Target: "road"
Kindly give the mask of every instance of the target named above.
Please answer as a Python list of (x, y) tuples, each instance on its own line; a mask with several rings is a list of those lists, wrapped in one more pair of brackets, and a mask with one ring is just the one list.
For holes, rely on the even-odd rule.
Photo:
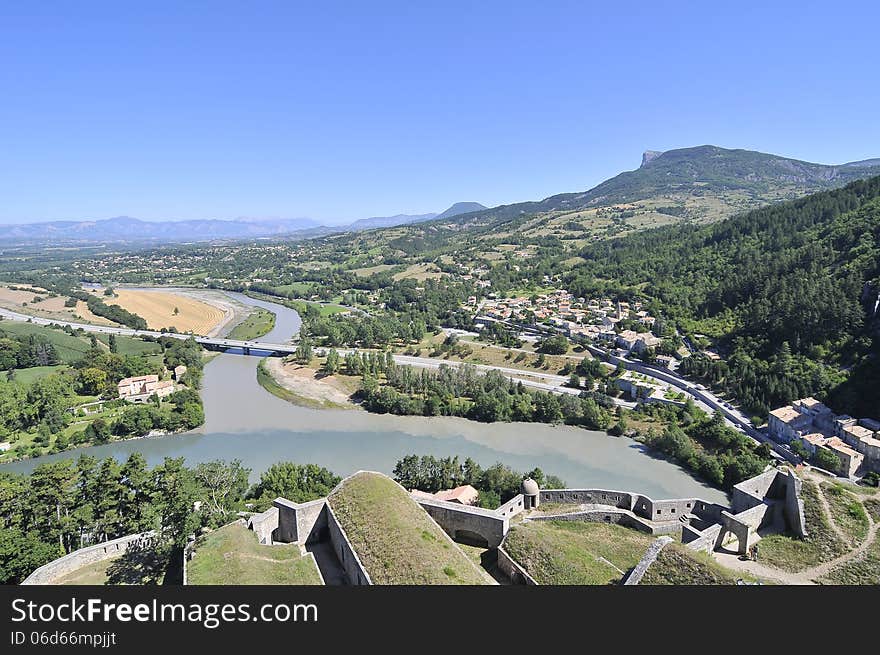
[(297, 346), (292, 344), (284, 344), (264, 342), (257, 340), (245, 341), (186, 334), (133, 329), (120, 327), (102, 326), (41, 318), (27, 315), (0, 308), (0, 317), (9, 320), (31, 322), (38, 325), (56, 325), (83, 330), (90, 333), (113, 334), (125, 336), (139, 337), (148, 336), (157, 338), (165, 336), (184, 340), (193, 338), (202, 345), (224, 348), (237, 348), (291, 354), (295, 353)]
[[(193, 338), (202, 345), (224, 348), (239, 348), (243, 350), (254, 350), (287, 354), (295, 353), (297, 345), (263, 342), (258, 340), (246, 341), (206, 337), (195, 335), (159, 332), (150, 330), (137, 330), (129, 328), (93, 325), (35, 317), (0, 308), (0, 317), (9, 320), (30, 322), (40, 325), (57, 325), (80, 329), (90, 333), (109, 334), (137, 337), (149, 336), (158, 338), (164, 336), (181, 339)], [(569, 378), (553, 374), (501, 367), (474, 365), (476, 369), (484, 373), (490, 370), (497, 370), (510, 379), (521, 382), (527, 387), (559, 394), (578, 395), (581, 391), (565, 386)], [(442, 363), (454, 368), (463, 363), (401, 355), (394, 355), (395, 362), (399, 364), (425, 368), (438, 369)], [(616, 404), (631, 408), (636, 404), (614, 398)], [(350, 350), (337, 350), (344, 357)]]
[[(516, 382), (521, 382), (527, 387), (559, 394), (579, 395), (584, 389), (576, 389), (566, 386), (569, 380), (567, 377), (549, 373), (486, 365), (468, 364), (483, 374), (491, 370), (498, 371), (508, 378)], [(461, 362), (394, 354), (393, 357), (396, 364), (431, 369), (439, 369), (443, 364), (454, 369), (469, 363)], [(620, 399), (612, 398), (616, 405), (632, 409), (636, 406), (636, 403)], [(343, 357), (355, 350), (336, 350)], [(323, 353), (326, 348), (316, 349), (317, 354)]]
[[(700, 409), (709, 413), (720, 412), (728, 424), (758, 443), (766, 443), (777, 456), (793, 463), (800, 463), (800, 458), (785, 447), (775, 442), (766, 434), (755, 427), (748, 417), (735, 408), (727, 406), (724, 401), (703, 386), (685, 379), (671, 370), (624, 357), (618, 357), (597, 346), (587, 343), (582, 343), (591, 354), (614, 365), (620, 364), (628, 370), (632, 370), (677, 388), (692, 398)], [(519, 330), (523, 326), (492, 318), (478, 315), (474, 320), (501, 322)], [(530, 329), (540, 331), (546, 334), (561, 334), (562, 330), (541, 326), (535, 326)]]

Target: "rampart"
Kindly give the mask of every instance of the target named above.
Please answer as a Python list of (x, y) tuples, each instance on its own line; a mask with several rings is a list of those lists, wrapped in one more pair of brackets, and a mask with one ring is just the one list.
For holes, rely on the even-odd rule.
[(373, 585), (370, 577), (357, 555), (344, 530), (336, 518), (330, 506), (326, 505), (326, 514), (330, 540), (337, 558), (345, 573), (350, 585)]
[(133, 534), (79, 549), (41, 566), (28, 576), (21, 584), (26, 585), (47, 585), (54, 584), (57, 579), (85, 566), (124, 554), (131, 545), (142, 546), (152, 546), (154, 532)]
[(498, 567), (508, 578), (512, 584), (529, 585), (534, 586), (538, 584), (530, 574), (521, 566), (500, 546), (497, 550), (497, 563)]
[(515, 514), (517, 507), (522, 511), (522, 496), (514, 499), (515, 503), (507, 503), (504, 512), (500, 509), (491, 510), (448, 502), (411, 496), (445, 532), (457, 541), (490, 547), (498, 547), (509, 529), (509, 517)]
[(638, 585), (650, 566), (655, 562), (661, 551), (667, 544), (673, 541), (669, 536), (661, 536), (650, 544), (645, 554), (632, 570), (625, 576), (622, 582), (624, 586)]

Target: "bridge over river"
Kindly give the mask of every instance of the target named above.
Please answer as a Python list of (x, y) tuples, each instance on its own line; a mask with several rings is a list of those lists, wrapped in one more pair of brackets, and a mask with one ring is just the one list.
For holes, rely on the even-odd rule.
[(49, 326), (54, 325), (79, 329), (92, 333), (113, 334), (136, 337), (170, 337), (184, 340), (192, 338), (208, 349), (225, 351), (234, 349), (238, 349), (247, 355), (254, 351), (281, 356), (295, 353), (298, 346), (294, 343), (275, 343), (256, 340), (246, 341), (203, 336), (186, 333), (163, 332), (150, 330), (138, 330), (129, 328), (102, 326), (41, 318), (23, 314), (0, 308), (0, 317), (10, 320), (30, 322), (34, 324)]

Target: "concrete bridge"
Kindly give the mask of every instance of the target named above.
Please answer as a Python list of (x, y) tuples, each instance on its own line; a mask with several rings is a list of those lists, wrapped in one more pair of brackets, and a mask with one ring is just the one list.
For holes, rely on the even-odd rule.
[(298, 345), (287, 343), (274, 343), (255, 340), (247, 341), (214, 337), (208, 337), (183, 333), (162, 332), (150, 330), (138, 330), (129, 328), (102, 326), (41, 318), (23, 314), (0, 308), (0, 316), (7, 320), (29, 322), (39, 325), (57, 325), (74, 329), (81, 329), (89, 333), (104, 334), (112, 334), (135, 337), (169, 337), (185, 340), (192, 338), (207, 349), (225, 351), (232, 349), (239, 349), (246, 355), (251, 354), (251, 350), (272, 355), (283, 356), (295, 353)]

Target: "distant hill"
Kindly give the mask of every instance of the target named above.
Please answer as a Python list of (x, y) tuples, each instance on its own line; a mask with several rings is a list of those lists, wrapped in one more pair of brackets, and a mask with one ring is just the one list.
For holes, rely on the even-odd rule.
[(403, 214), (387, 217), (374, 217), (357, 220), (346, 226), (337, 229), (331, 228), (335, 231), (356, 231), (395, 226), (426, 221), (437, 217), (438, 213), (427, 213), (429, 214), (413, 215)]
[(225, 220), (144, 221), (136, 218), (123, 216), (114, 218), (90, 221), (58, 221), (12, 225), (0, 225), (0, 239), (10, 241), (93, 242), (127, 242), (160, 241), (165, 242), (252, 238), (283, 234), (320, 227), (318, 223), (310, 219), (247, 219)]
[(588, 297), (605, 294), (644, 297), (663, 316), (688, 332), (712, 336), (726, 361), (718, 364), (704, 358), (686, 358), (679, 370), (715, 383), (738, 399), (753, 414), (764, 418), (768, 410), (812, 394), (851, 415), (880, 418), (880, 264), (880, 176), (789, 202), (776, 204), (709, 225), (680, 224), (589, 244), (579, 252), (580, 260), (562, 282), (574, 294)]
[(340, 232), (365, 230), (424, 222), (439, 217), (448, 217), (486, 207), (478, 203), (464, 202), (455, 204), (440, 215), (436, 212), (415, 215), (403, 214), (386, 217), (372, 217), (337, 226), (325, 226), (309, 218), (275, 219), (242, 218), (231, 220), (220, 220), (146, 221), (126, 216), (97, 220), (75, 221), (55, 221), (25, 224), (0, 225), (0, 241), (35, 242), (45, 241), (75, 243), (116, 242), (182, 242), (293, 236), (300, 238), (311, 238)]
[(842, 165), (848, 167), (880, 167), (880, 158), (875, 158), (859, 161), (852, 162)]
[(465, 226), (486, 226), (502, 222), (509, 223), (508, 229), (521, 230), (524, 236), (543, 236), (549, 233), (571, 238), (588, 229), (601, 235), (606, 227), (610, 237), (625, 231), (682, 221), (712, 222), (771, 203), (795, 199), (820, 191), (838, 188), (851, 181), (880, 174), (880, 160), (874, 159), (838, 165), (817, 164), (754, 151), (726, 149), (710, 145), (666, 151), (645, 151), (639, 169), (621, 173), (586, 191), (554, 195), (539, 201), (528, 201), (460, 214), (453, 219)]
[(488, 209), (485, 206), (477, 202), (458, 202), (453, 205), (447, 210), (436, 216), (437, 219), (444, 219), (463, 214)]

